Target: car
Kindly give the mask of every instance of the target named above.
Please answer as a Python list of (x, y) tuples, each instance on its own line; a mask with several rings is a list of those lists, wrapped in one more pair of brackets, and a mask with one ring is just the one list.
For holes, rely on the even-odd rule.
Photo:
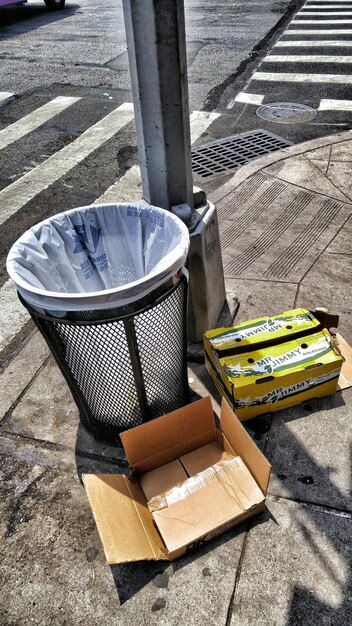
[[(53, 11), (58, 10), (63, 8), (65, 4), (65, 0), (44, 0), (45, 3), (48, 9)], [(26, 0), (0, 0), (0, 8), (5, 6), (16, 5), (24, 4), (28, 1)]]

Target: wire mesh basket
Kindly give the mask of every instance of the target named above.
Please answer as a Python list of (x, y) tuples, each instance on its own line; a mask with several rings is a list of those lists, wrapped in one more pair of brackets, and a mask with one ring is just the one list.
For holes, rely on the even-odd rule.
[(175, 285), (172, 279), (143, 298), (123, 307), (108, 310), (67, 312), (63, 319), (36, 310), (19, 296), (49, 346), (54, 357), (68, 384), (79, 410), (81, 423), (96, 439), (116, 443), (120, 432), (183, 406), (189, 399), (187, 371), (187, 332), (186, 321), (188, 280), (183, 276)]

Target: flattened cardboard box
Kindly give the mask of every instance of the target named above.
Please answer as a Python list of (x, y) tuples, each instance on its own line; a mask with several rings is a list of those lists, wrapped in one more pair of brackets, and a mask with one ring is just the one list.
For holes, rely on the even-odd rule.
[(244, 421), (264, 412), (275, 411), (294, 406), (311, 398), (329, 395), (335, 392), (343, 360), (330, 334), (322, 325), (337, 325), (339, 318), (323, 313), (320, 321), (310, 312), (303, 309), (297, 309), (272, 318), (262, 318), (245, 323), (224, 332), (218, 332), (222, 329), (207, 332), (203, 338), (206, 351), (206, 366), (220, 394), (226, 397), (240, 419)]
[(204, 398), (179, 410), (122, 433), (121, 438), (133, 475), (133, 479), (121, 474), (96, 475), (86, 474), (82, 477), (92, 509), (108, 563), (113, 564), (149, 559), (172, 560), (199, 544), (210, 540), (241, 521), (262, 511), (264, 507), (271, 466), (240, 423), (226, 401), (222, 402), (220, 422), (221, 432), (216, 426), (210, 398)]

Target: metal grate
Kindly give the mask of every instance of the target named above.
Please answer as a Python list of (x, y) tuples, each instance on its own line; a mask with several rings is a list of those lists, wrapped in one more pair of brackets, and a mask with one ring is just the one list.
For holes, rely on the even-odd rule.
[(201, 182), (205, 182), (219, 175), (233, 172), (243, 165), (268, 153), (290, 146), (292, 143), (267, 131), (260, 129), (232, 136), (197, 147), (192, 151), (192, 161), (193, 175), (195, 179)]
[(66, 319), (57, 319), (37, 312), (22, 300), (48, 344), (70, 388), (79, 410), (82, 425), (99, 440), (115, 442), (120, 432), (180, 407), (188, 402), (186, 338), (187, 282), (184, 276), (176, 285), (169, 288), (160, 296), (160, 289), (134, 304), (135, 311), (131, 311), (132, 306), (106, 311), (68, 313)]

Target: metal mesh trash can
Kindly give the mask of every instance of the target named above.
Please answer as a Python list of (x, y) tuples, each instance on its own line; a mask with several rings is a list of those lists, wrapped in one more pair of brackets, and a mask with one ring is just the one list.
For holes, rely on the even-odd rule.
[[(79, 410), (82, 425), (98, 440), (115, 442), (120, 432), (186, 404), (188, 399), (187, 359), (186, 352), (187, 330), (187, 279), (182, 268), (189, 248), (184, 239), (168, 270), (162, 265), (161, 272), (153, 274), (153, 268), (161, 262), (154, 248), (152, 270), (146, 277), (147, 288), (143, 288), (143, 277), (137, 276), (137, 282), (120, 280), (115, 293), (111, 287), (104, 303), (104, 290), (97, 292), (54, 292), (44, 289), (44, 294), (38, 294), (39, 288), (34, 289), (28, 280), (24, 286), (14, 269), (13, 258), (19, 259), (18, 246), (11, 250), (8, 259), (8, 270), (16, 282), (20, 299), (48, 344), (54, 357), (68, 384)], [(179, 235), (183, 238), (185, 226), (180, 226), (171, 215), (171, 224), (165, 225), (169, 214), (161, 209), (149, 233), (142, 204), (142, 234), (140, 240), (145, 248), (147, 236), (166, 237), (170, 228), (180, 228)], [(29, 237), (23, 237), (20, 248), (26, 260), (25, 268), (28, 273), (28, 251), (25, 244)], [(79, 264), (86, 269), (92, 253), (81, 245), (80, 254), (85, 252), (85, 260)], [(127, 267), (127, 260), (122, 271), (130, 278), (136, 278), (133, 263)], [(71, 235), (73, 249), (81, 242), (77, 235), (77, 228), (73, 228)], [(50, 255), (50, 243), (46, 233), (45, 252)], [(173, 245), (177, 245), (177, 233), (173, 233)], [(104, 254), (97, 250), (95, 254), (99, 258)], [(126, 205), (116, 205), (116, 211), (122, 206), (124, 211)], [(116, 265), (112, 273), (116, 280)], [(51, 242), (56, 237), (50, 232)], [(78, 295), (78, 305), (73, 299)], [(101, 226), (95, 224), (97, 232)], [(109, 228), (108, 237), (113, 234)], [(69, 245), (69, 237), (64, 246)], [(165, 250), (165, 242), (160, 250)], [(50, 220), (45, 223), (46, 230)]]

